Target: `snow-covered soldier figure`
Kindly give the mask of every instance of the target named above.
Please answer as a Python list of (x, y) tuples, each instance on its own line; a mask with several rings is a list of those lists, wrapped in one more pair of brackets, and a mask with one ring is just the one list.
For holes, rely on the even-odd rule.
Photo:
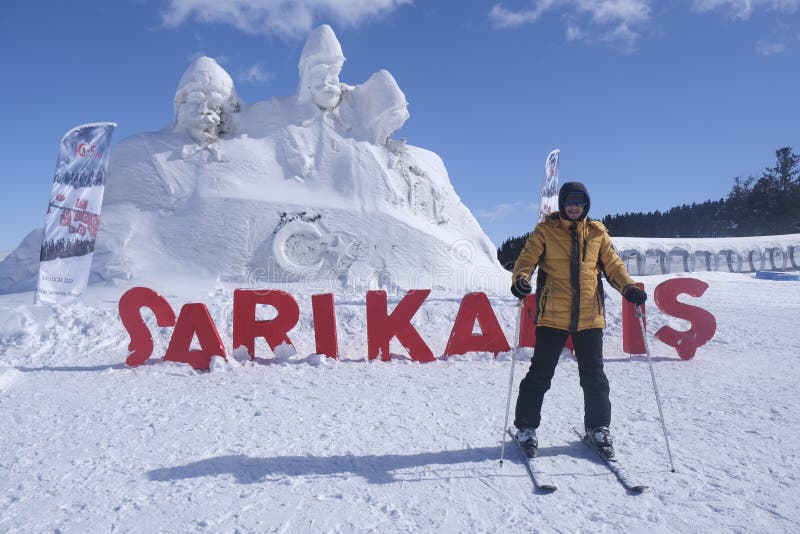
[(339, 103), (342, 92), (342, 86), (338, 78), (345, 60), (339, 41), (330, 26), (323, 24), (313, 30), (305, 43), (298, 66), (300, 77), (297, 100), (300, 105), (311, 103), (322, 111), (332, 111)]
[(609, 383), (603, 369), (604, 290), (600, 275), (604, 275), (613, 288), (621, 292), (627, 300), (638, 305), (644, 303), (647, 297), (646, 293), (637, 287), (613, 247), (608, 231), (602, 223), (588, 218), (590, 199), (587, 188), (579, 182), (566, 182), (559, 191), (559, 211), (550, 213), (530, 234), (514, 266), (511, 293), (521, 300), (531, 293), (531, 275), (538, 265), (536, 285), (536, 343), (529, 371), (520, 383), (514, 423), (518, 430), (517, 438), (529, 456), (535, 455), (538, 444), (536, 430), (540, 424), (543, 399), (550, 386), (559, 357), (567, 339), (571, 334), (579, 369), (580, 382), (584, 396), (584, 421), (587, 437), (605, 457), (614, 459), (614, 451), (609, 428), (611, 420), (611, 406), (609, 398)]
[(218, 143), (221, 135), (232, 133), (235, 129), (235, 115), (241, 110), (241, 103), (235, 89), (233, 81), (230, 76), (214, 59), (203, 56), (194, 60), (181, 77), (174, 99), (174, 107), (176, 130), (186, 132), (195, 142), (195, 146), (184, 146), (183, 157), (188, 157), (206, 148), (215, 155), (217, 160), (221, 160)]

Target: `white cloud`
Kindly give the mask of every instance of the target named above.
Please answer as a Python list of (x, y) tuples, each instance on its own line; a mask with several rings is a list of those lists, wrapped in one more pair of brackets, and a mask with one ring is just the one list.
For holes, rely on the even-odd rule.
[(576, 23), (572, 22), (567, 22), (567, 28), (566, 33), (568, 41), (575, 41), (583, 39), (585, 36), (583, 31)]
[(479, 218), (493, 221), (511, 215), (521, 207), (524, 203), (518, 202), (512, 203), (500, 203), (488, 209), (480, 208), (476, 209), (476, 213)]
[(756, 42), (756, 51), (760, 54), (766, 56), (773, 55), (781, 53), (785, 51), (786, 45), (782, 43), (770, 43), (762, 41)]
[(693, 8), (698, 11), (705, 12), (721, 9), (726, 10), (732, 17), (743, 19), (748, 19), (754, 11), (761, 10), (775, 10), (787, 13), (792, 13), (800, 9), (800, 0), (693, 0)]
[(403, 5), (410, 4), (413, 0), (209, 0), (167, 0), (161, 17), (166, 27), (176, 27), (190, 20), (199, 22), (228, 24), (244, 32), (254, 34), (275, 34), (289, 38), (298, 38), (303, 36), (320, 21), (329, 20), (344, 26), (357, 26), (369, 19), (384, 15)]
[(594, 22), (599, 24), (622, 25), (629, 26), (646, 22), (650, 16), (650, 0), (574, 0), (575, 6), (578, 12), (590, 15)]
[(651, 13), (651, 0), (540, 0), (534, 2), (531, 9), (515, 11), (506, 9), (500, 4), (495, 4), (489, 14), (489, 18), (495, 27), (501, 28), (514, 27), (536, 22), (545, 12), (560, 10), (566, 27), (567, 40), (573, 41), (587, 38), (598, 33), (601, 39), (607, 41), (622, 42), (631, 46), (640, 38), (640, 33), (634, 29), (649, 21)]
[[(748, 20), (756, 11), (774, 11), (788, 15), (800, 10), (800, 0), (693, 0), (692, 6), (694, 10), (700, 12), (721, 11), (730, 17), (742, 20)], [(767, 56), (783, 53), (787, 47), (794, 39), (786, 34), (786, 19), (781, 15), (781, 22), (770, 32), (771, 36), (757, 41), (755, 47), (757, 53)]]
[(260, 64), (255, 64), (244, 70), (238, 77), (239, 81), (249, 83), (265, 83), (272, 79), (273, 75), (270, 73), (266, 72)]
[(490, 11), (489, 18), (493, 25), (498, 28), (511, 28), (534, 22), (540, 18), (542, 14), (553, 6), (557, 0), (547, 0), (537, 2), (533, 9), (516, 11), (505, 9), (502, 4), (495, 4)]

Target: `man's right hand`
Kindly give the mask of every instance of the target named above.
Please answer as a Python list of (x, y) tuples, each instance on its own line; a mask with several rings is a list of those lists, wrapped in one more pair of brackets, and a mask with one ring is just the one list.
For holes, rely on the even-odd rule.
[(634, 285), (630, 285), (625, 287), (622, 294), (624, 298), (635, 305), (639, 306), (643, 304), (647, 300), (647, 296), (646, 292)]
[(532, 289), (529, 281), (521, 277), (517, 278), (511, 287), (511, 293), (517, 298), (521, 300), (528, 296), (531, 293)]

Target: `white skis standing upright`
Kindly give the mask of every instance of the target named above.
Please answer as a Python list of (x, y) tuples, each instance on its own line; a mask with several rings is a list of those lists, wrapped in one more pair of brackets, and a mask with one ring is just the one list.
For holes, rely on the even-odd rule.
[(540, 205), (538, 217), (538, 222), (543, 222), (548, 214), (558, 208), (558, 170), (560, 151), (559, 149), (554, 149), (548, 154), (545, 165), (545, 171), (541, 190)]

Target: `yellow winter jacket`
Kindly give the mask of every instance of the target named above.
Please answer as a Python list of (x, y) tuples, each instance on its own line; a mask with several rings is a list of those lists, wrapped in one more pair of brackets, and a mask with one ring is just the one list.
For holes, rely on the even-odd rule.
[(590, 220), (572, 221), (560, 217), (558, 211), (550, 214), (544, 222), (538, 224), (528, 238), (514, 266), (512, 278), (514, 282), (523, 277), (530, 283), (533, 270), (538, 266), (536, 289), (537, 314), (535, 320), (536, 325), (556, 328), (573, 332), (593, 328), (605, 328), (603, 284), (600, 277), (602, 273), (617, 291), (623, 292), (627, 286), (634, 284), (623, 263), (614, 249), (606, 227), (600, 221)]

